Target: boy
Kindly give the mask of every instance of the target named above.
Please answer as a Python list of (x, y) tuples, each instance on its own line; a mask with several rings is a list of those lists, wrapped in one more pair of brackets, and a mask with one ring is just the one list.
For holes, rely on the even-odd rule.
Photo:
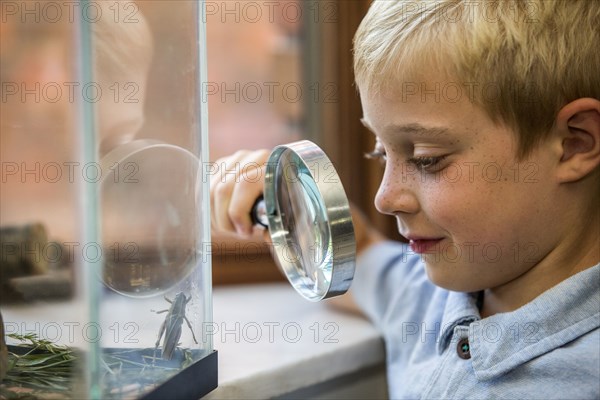
[[(386, 341), (390, 397), (397, 398), (596, 398), (600, 397), (600, 73), (600, 2), (534, 0), (503, 2), (446, 1), (426, 2), (375, 1), (355, 35), (355, 75), (364, 110), (363, 122), (377, 137), (377, 146), (372, 155), (385, 161), (385, 174), (374, 203), (379, 211), (396, 217), (400, 233), (409, 240), (409, 246), (384, 241), (360, 218), (354, 219), (360, 253), (351, 294), (362, 311), (378, 326)], [(213, 182), (214, 228), (249, 233), (250, 224), (245, 214), (261, 187), (229, 178), (227, 182)], [(264, 160), (264, 153), (238, 153), (226, 163)]]

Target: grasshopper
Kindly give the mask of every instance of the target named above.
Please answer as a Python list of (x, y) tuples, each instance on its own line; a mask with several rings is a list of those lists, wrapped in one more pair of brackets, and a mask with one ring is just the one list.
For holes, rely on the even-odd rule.
[(188, 304), (192, 297), (187, 298), (183, 292), (176, 293), (175, 300), (170, 300), (165, 295), (164, 299), (172, 305), (169, 309), (158, 311), (154, 311), (158, 314), (168, 312), (161, 326), (158, 338), (155, 345), (155, 352), (159, 345), (162, 337), (164, 333), (164, 339), (162, 349), (162, 358), (166, 360), (171, 360), (175, 349), (181, 336), (183, 320), (185, 320), (192, 334), (194, 342), (198, 344), (190, 322), (185, 315), (186, 304)]

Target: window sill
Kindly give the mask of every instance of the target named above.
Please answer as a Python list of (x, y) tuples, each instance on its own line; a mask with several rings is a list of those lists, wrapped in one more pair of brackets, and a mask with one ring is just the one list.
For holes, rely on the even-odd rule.
[(384, 345), (379, 334), (368, 321), (360, 317), (339, 312), (323, 303), (314, 303), (304, 300), (286, 282), (269, 284), (217, 287), (213, 290), (214, 323), (212, 327), (214, 346), (219, 352), (219, 387), (206, 398), (214, 399), (253, 398), (271, 398), (316, 387), (350, 374), (356, 374), (358, 380), (375, 366), (383, 366), (385, 357)]

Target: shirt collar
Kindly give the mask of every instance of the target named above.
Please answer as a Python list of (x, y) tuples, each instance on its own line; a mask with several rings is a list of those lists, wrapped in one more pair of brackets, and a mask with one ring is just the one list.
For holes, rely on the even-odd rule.
[(600, 323), (600, 263), (571, 277), (545, 292), (529, 303), (512, 312), (498, 314), (473, 323), (469, 327), (469, 341), (473, 367), (478, 380), (488, 380), (503, 374), (534, 358), (560, 347), (599, 327)]
[(438, 345), (438, 354), (446, 350), (457, 326), (469, 326), (469, 339), (472, 364), (476, 377), (480, 380), (487, 380), (503, 374), (532, 359), (557, 348), (599, 327), (600, 323), (600, 263), (571, 277), (545, 292), (529, 303), (514, 311), (506, 313), (500, 313), (481, 320), (477, 304), (479, 293), (449, 292), (442, 320)]
[(437, 346), (438, 353), (442, 354), (447, 347), (452, 337), (455, 327), (461, 325), (468, 325), (473, 322), (479, 320), (480, 316), (477, 305), (480, 293), (472, 293), (454, 292), (450, 291), (448, 295), (442, 319), (442, 323), (440, 327), (440, 334)]

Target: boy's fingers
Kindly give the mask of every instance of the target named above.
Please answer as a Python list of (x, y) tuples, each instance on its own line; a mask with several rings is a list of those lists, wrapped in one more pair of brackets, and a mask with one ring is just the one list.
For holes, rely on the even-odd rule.
[(256, 199), (261, 195), (264, 182), (265, 166), (270, 152), (266, 150), (253, 151), (255, 152), (243, 151), (237, 152), (233, 156), (218, 160), (216, 164), (216, 173), (211, 179), (211, 213), (212, 225), (215, 230), (241, 234), (239, 235), (248, 236), (252, 234), (252, 223), (250, 217), (250, 211)]
[(264, 175), (266, 171), (266, 166), (255, 167), (252, 172), (253, 176), (260, 177), (259, 181), (253, 178), (245, 177), (234, 187), (229, 206), (229, 217), (239, 234), (252, 235), (252, 221), (250, 215), (253, 206), (257, 198), (261, 196), (263, 192), (264, 182)]
[(238, 152), (233, 155), (216, 161), (216, 169), (215, 174), (211, 179), (210, 191), (211, 201), (211, 223), (214, 229), (222, 231), (234, 232), (235, 230), (228, 216), (228, 212), (231, 195), (235, 184), (240, 178), (240, 161), (246, 156), (248, 152)]
[(266, 170), (266, 163), (269, 153), (267, 150), (260, 150), (248, 154), (242, 161), (242, 173), (239, 181), (234, 185), (230, 200), (228, 213), (230, 221), (238, 233), (245, 236), (250, 236), (253, 230), (250, 215), (253, 206), (257, 198), (262, 195), (264, 184), (264, 178)]
[(241, 171), (240, 162), (250, 152), (246, 151), (239, 151), (228, 157), (221, 158), (214, 162), (214, 167), (213, 174), (210, 180), (211, 194), (213, 188), (222, 183), (225, 183), (228, 178), (236, 174), (236, 171)]

